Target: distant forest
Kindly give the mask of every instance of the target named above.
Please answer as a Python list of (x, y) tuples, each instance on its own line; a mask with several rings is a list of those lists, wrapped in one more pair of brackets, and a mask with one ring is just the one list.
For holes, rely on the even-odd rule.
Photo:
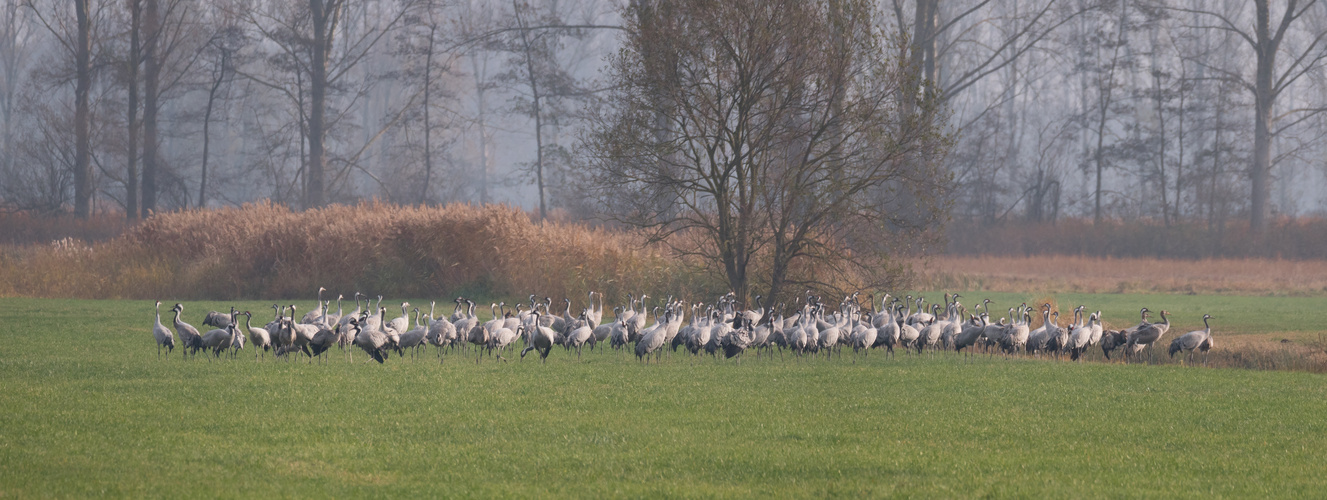
[[(635, 54), (632, 44), (701, 18), (761, 4), (686, 0), (357, 0), (0, 0), (0, 210), (27, 215), (137, 219), (154, 211), (231, 206), (266, 199), (298, 209), (375, 199), (398, 204), (505, 203), (564, 220), (603, 220), (632, 189), (610, 189), (602, 132), (631, 102), (623, 89), (682, 80), (630, 80), (625, 64), (638, 62), (648, 77), (693, 74), (683, 46)], [(904, 226), (946, 232), (949, 252), (1147, 253), (1188, 257), (1230, 254), (1311, 257), (1327, 203), (1327, 2), (1316, 0), (919, 0), (869, 1), (825, 0), (777, 5), (809, 12), (829, 40), (873, 39), (873, 45), (817, 47), (798, 58), (843, 54), (881, 66), (846, 74), (879, 79), (873, 87), (844, 85), (849, 98), (885, 84), (905, 112), (920, 111), (943, 137), (906, 143), (930, 149), (925, 155), (902, 154), (888, 161), (939, 167), (913, 170), (908, 201), (923, 192), (940, 216), (906, 214)], [(667, 124), (668, 110), (686, 104), (673, 95), (654, 108), (660, 144), (686, 139), (687, 123)], [(1140, 224), (1189, 243), (1173, 244), (1125, 235), (1120, 228)], [(774, 38), (798, 39), (804, 25), (783, 23), (768, 19)], [(841, 68), (817, 62), (799, 69), (829, 82)], [(11, 243), (34, 235), (10, 218)], [(763, 146), (801, 144), (791, 135), (770, 138)], [(892, 197), (891, 186), (872, 184), (874, 193)], [(886, 67), (901, 68), (903, 75), (881, 76)], [(1256, 247), (1244, 235), (1267, 235)]]

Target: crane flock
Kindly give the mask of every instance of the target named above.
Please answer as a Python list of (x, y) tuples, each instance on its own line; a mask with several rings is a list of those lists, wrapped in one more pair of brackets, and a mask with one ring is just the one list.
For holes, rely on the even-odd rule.
[[(1169, 311), (1159, 311), (1160, 322), (1151, 322), (1149, 308), (1141, 308), (1139, 324), (1120, 330), (1105, 329), (1100, 311), (1087, 313), (1085, 305), (1074, 308), (1072, 320), (1065, 325), (1049, 303), (1037, 306), (1024, 303), (1007, 309), (1007, 315), (993, 320), (991, 300), (982, 300), (970, 313), (956, 295), (945, 294), (943, 304), (926, 305), (925, 297), (892, 298), (886, 293), (878, 303), (871, 294), (864, 310), (856, 292), (833, 305), (808, 292), (791, 306), (766, 307), (756, 295), (756, 309), (739, 308), (735, 294), (722, 295), (713, 303), (690, 303), (670, 297), (650, 308), (648, 295), (629, 295), (625, 305), (614, 307), (611, 322), (605, 323), (602, 293), (590, 292), (587, 307), (574, 314), (571, 299), (563, 299), (561, 314), (554, 312), (553, 299), (530, 294), (527, 304), (491, 303), (487, 322), (479, 318), (476, 302), (457, 296), (451, 316), (438, 318), (434, 301), (425, 312), (407, 302), (400, 303), (400, 316), (391, 318), (380, 294), (375, 302), (368, 296), (355, 292), (355, 310), (343, 311), (343, 295), (337, 297), (335, 313), (319, 288), (318, 307), (298, 317), (296, 305), (272, 304), (273, 320), (260, 328), (252, 325), (251, 311), (209, 312), (202, 323), (216, 328), (203, 333), (182, 319), (184, 308), (179, 302), (172, 307), (174, 333), (161, 323), (160, 301), (156, 302), (156, 320), (153, 331), (160, 358), (164, 347), (168, 357), (178, 341), (185, 359), (202, 351), (219, 359), (223, 353), (234, 358), (247, 341), (263, 359), (269, 350), (282, 359), (301, 354), (320, 363), (334, 345), (353, 363), (355, 347), (380, 364), (392, 355), (415, 357), (432, 345), (440, 362), (446, 352), (472, 350), (478, 364), (486, 354), (503, 363), (518, 341), (525, 346), (518, 352), (521, 360), (534, 351), (544, 363), (556, 345), (581, 359), (585, 348), (594, 350), (604, 343), (614, 350), (629, 349), (641, 363), (660, 362), (666, 352), (734, 358), (738, 364), (744, 351), (797, 359), (841, 357), (845, 348), (852, 349), (852, 362), (877, 348), (893, 358), (896, 350), (931, 356), (938, 350), (951, 350), (970, 355), (976, 353), (1059, 357), (1081, 362), (1088, 349), (1098, 346), (1107, 360), (1118, 350), (1127, 362), (1161, 341), (1170, 328)], [(1174, 338), (1167, 351), (1172, 358), (1179, 352), (1191, 360), (1195, 352), (1202, 353), (1204, 361), (1214, 345), (1208, 315), (1203, 315), (1204, 328)], [(1039, 327), (1030, 328), (1039, 316)]]

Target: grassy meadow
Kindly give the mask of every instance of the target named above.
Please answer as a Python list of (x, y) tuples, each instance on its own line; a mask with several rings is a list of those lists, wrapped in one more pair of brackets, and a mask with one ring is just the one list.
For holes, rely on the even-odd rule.
[[(353, 365), (335, 348), (326, 363), (255, 361), (252, 348), (233, 359), (156, 359), (150, 302), (0, 298), (0, 497), (574, 496), (748, 497), (753, 496), (1069, 496), (1307, 497), (1327, 490), (1327, 383), (1320, 373), (1062, 362), (951, 354), (880, 356), (799, 361), (746, 355), (741, 364), (676, 355), (645, 367), (623, 352), (587, 352), (583, 363), (557, 347), (545, 365), (528, 359), (504, 364), (455, 353), (439, 364), (432, 351), (416, 360), (393, 357), (382, 366), (358, 354)], [(1186, 331), (1204, 311), (1219, 317), (1217, 335), (1260, 337), (1274, 331), (1309, 337), (1322, 329), (1324, 298), (1059, 295), (1062, 310), (1080, 302), (1106, 312), (1107, 321), (1134, 322), (1138, 306), (1175, 311), (1176, 330)], [(230, 302), (187, 302), (185, 319), (198, 326), (207, 309), (224, 309)], [(973, 293), (964, 303), (990, 296), (999, 308), (1041, 297)], [(264, 302), (241, 302), (265, 322)]]

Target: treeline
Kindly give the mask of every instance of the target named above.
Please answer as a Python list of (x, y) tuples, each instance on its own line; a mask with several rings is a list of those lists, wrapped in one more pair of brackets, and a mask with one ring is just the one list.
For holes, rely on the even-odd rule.
[(1091, 219), (1071, 218), (1052, 223), (1021, 222), (987, 225), (959, 222), (950, 224), (947, 231), (947, 253), (956, 255), (1020, 256), (1061, 255), (1100, 257), (1148, 257), (1187, 259), (1220, 258), (1327, 259), (1327, 218), (1276, 219), (1261, 235), (1251, 231), (1248, 221), (1237, 221), (1214, 227), (1199, 223), (1180, 223), (1167, 226), (1158, 221), (1106, 221), (1095, 225)]
[(354, 291), (398, 297), (450, 297), (456, 294), (486, 297), (510, 297), (533, 293), (556, 297), (584, 297), (590, 289), (617, 297), (645, 291), (663, 296), (684, 291), (714, 295), (723, 287), (683, 261), (631, 234), (549, 221), (537, 225), (525, 211), (505, 206), (402, 207), (382, 204), (338, 205), (299, 213), (268, 202), (231, 209), (184, 211), (154, 215), (107, 242), (90, 244), (70, 238), (43, 244), (0, 249), (0, 295), (40, 297), (214, 299), (312, 297), (318, 287), (349, 295)]
[[(577, 139), (595, 112), (620, 106), (598, 82), (632, 30), (673, 24), (718, 2), (678, 2), (582, 0), (498, 2), (389, 1), (153, 0), (47, 2), (0, 0), (0, 208), (93, 215), (108, 211), (132, 216), (187, 207), (229, 205), (264, 199), (302, 208), (375, 197), (396, 203), (506, 202), (589, 215), (599, 209), (584, 188), (588, 176)], [(884, 47), (909, 68), (921, 104), (945, 111), (954, 140), (943, 166), (953, 176), (955, 217), (993, 222), (1014, 213), (1039, 222), (1066, 217), (1153, 218), (1171, 223), (1244, 217), (1257, 226), (1281, 214), (1309, 214), (1322, 194), (1322, 137), (1327, 117), (1321, 2), (1171, 0), (914, 0), (887, 2), (836, 2), (832, 11), (871, 13), (865, 24), (906, 47)], [(675, 62), (660, 51), (641, 54), (662, 69)]]

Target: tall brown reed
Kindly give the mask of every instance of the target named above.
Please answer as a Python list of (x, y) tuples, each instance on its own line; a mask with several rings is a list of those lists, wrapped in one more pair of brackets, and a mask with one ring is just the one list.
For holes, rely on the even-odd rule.
[(1276, 220), (1261, 234), (1253, 232), (1244, 220), (1210, 227), (1202, 223), (1183, 223), (1166, 226), (1157, 221), (1107, 221), (1095, 225), (1091, 219), (1063, 219), (1054, 224), (1014, 222), (991, 225), (957, 221), (946, 227), (947, 253), (953, 255), (1027, 256), (1034, 255), (1067, 255), (1124, 258), (1146, 257), (1176, 259), (1228, 258), (1327, 259), (1327, 217), (1282, 218)]
[(1233, 259), (1213, 259), (1191, 260), (1144, 258), (1112, 258), (1048, 255), (1044, 256), (938, 256), (916, 265), (921, 286), (930, 289), (952, 289), (982, 291), (1017, 292), (1029, 291), (1089, 293), (1169, 293), (1319, 295), (1327, 293), (1327, 260)]
[(89, 246), (70, 240), (40, 247), (10, 247), (0, 253), (0, 295), (102, 298), (286, 298), (311, 296), (319, 286), (349, 295), (355, 291), (401, 297), (448, 296), (461, 293), (489, 296), (522, 296), (530, 292), (556, 297), (582, 297), (591, 289), (615, 296), (638, 291), (679, 294), (683, 291), (719, 289), (692, 266), (630, 233), (557, 222), (535, 223), (520, 209), (504, 206), (403, 207), (377, 203), (333, 206), (299, 213), (268, 202), (227, 209), (185, 211), (155, 215), (110, 241)]

